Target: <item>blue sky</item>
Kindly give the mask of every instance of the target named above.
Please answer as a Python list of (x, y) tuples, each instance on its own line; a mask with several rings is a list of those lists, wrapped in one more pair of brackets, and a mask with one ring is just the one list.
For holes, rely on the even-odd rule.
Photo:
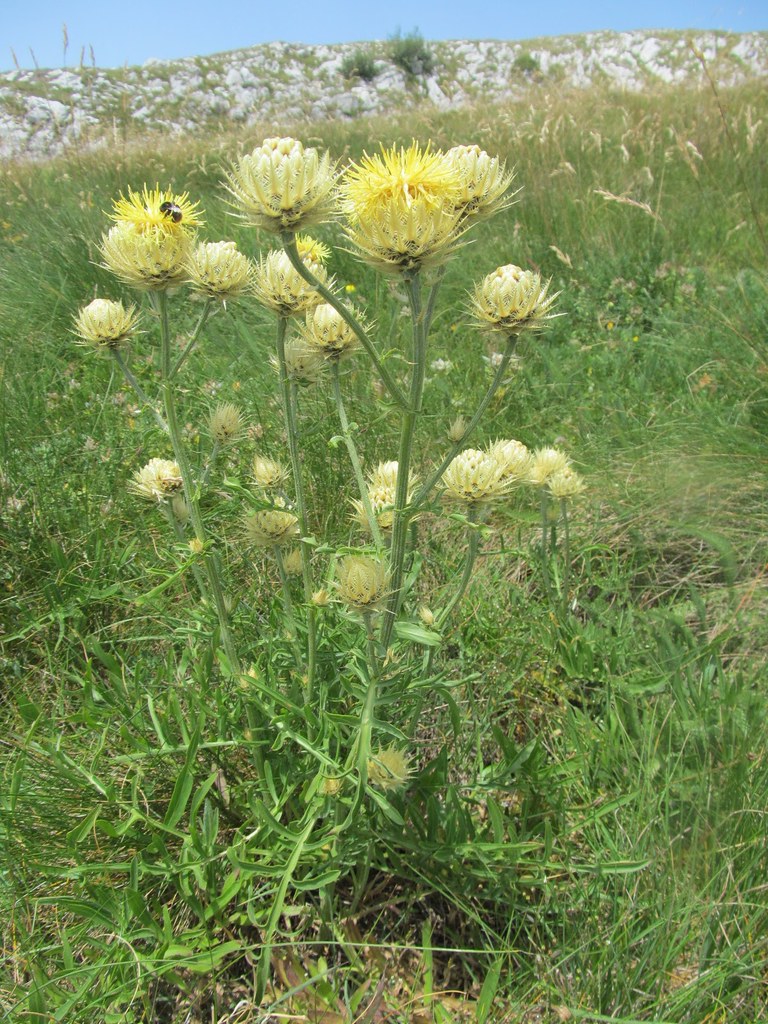
[(639, 0), (630, 4), (593, 0), (540, 0), (531, 4), (513, 0), (440, 0), (389, 0), (385, 4), (374, 0), (219, 0), (124, 0), (119, 6), (108, 0), (0, 0), (0, 70), (14, 67), (14, 52), (21, 67), (58, 67), (64, 65), (63, 24), (68, 32), (67, 65), (79, 64), (83, 49), (85, 63), (90, 63), (92, 46), (96, 65), (109, 67), (142, 63), (148, 59), (203, 55), (271, 41), (326, 43), (388, 39), (399, 29), (405, 34), (417, 29), (425, 39), (493, 39), (516, 40), (605, 29), (653, 28), (658, 29), (714, 28), (739, 32), (768, 29), (768, 5), (765, 0), (738, 2), (710, 0)]

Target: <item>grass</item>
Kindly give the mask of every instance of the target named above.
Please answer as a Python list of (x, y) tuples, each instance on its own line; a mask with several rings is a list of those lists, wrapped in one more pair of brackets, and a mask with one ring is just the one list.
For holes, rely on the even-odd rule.
[[(245, 139), (222, 135), (158, 148), (132, 143), (43, 165), (3, 167), (1, 448), (3, 673), (0, 904), (5, 954), (0, 1010), (7, 1020), (254, 1021), (265, 1018), (319, 1021), (540, 1021), (756, 1022), (768, 1015), (765, 821), (768, 773), (765, 735), (766, 591), (766, 251), (753, 209), (765, 208), (764, 93), (754, 84), (720, 96), (735, 150), (723, 144), (723, 116), (709, 91), (543, 93), (537, 103), (343, 124), (256, 126)], [(241, 627), (255, 616), (265, 640), (253, 645), (258, 691), (224, 687), (207, 615), (188, 602), (183, 578), (149, 601), (145, 595), (175, 567), (159, 522), (125, 492), (126, 481), (163, 443), (158, 431), (109, 367), (73, 346), (71, 315), (95, 294), (120, 296), (95, 251), (113, 195), (146, 180), (189, 190), (206, 211), (206, 238), (231, 237), (252, 254), (266, 245), (226, 214), (219, 182), (231, 157), (275, 132), (296, 134), (345, 158), (381, 141), (432, 140), (439, 148), (474, 140), (516, 166), (520, 202), (478, 230), (446, 274), (429, 352), (451, 365), (431, 371), (418, 445), (428, 466), (454, 416), (468, 413), (489, 377), (493, 346), (470, 330), (465, 312), (467, 285), (508, 261), (537, 268), (562, 293), (550, 332), (522, 346), (518, 366), (481, 425), (478, 443), (500, 436), (565, 446), (590, 484), (571, 521), (573, 605), (565, 616), (548, 600), (537, 555), (538, 508), (524, 498), (494, 517), (468, 596), (423, 681), (405, 689), (392, 668), (392, 716), (425, 707), (413, 745), (416, 772), (408, 788), (367, 811), (367, 825), (334, 846), (301, 851), (275, 936), (267, 995), (260, 1009), (253, 996), (266, 914), (295, 843), (295, 809), (303, 798), (290, 739), (298, 724), (280, 691), (288, 651), (270, 603), (275, 574), (238, 546), (239, 509), (218, 499), (232, 578), (252, 581), (253, 597), (237, 614)], [(215, 399), (236, 400), (248, 413), (252, 430), (227, 472), (242, 472), (254, 450), (282, 451), (282, 431), (269, 359), (272, 329), (264, 312), (249, 302), (215, 319), (186, 376), (182, 410), (194, 452), (205, 451), (200, 425)], [(315, 390), (302, 396), (314, 528), (318, 537), (348, 536), (346, 456), (333, 438), (331, 398)], [(390, 457), (395, 436), (361, 359), (344, 377), (345, 393), (366, 461)], [(339, 247), (331, 271), (395, 340), (403, 297)], [(457, 571), (458, 525), (433, 517), (423, 525), (422, 595), (431, 602)], [(255, 705), (265, 717), (274, 799), (260, 797), (243, 725)], [(136, 344), (135, 371), (150, 386), (153, 343), (149, 335)], [(353, 679), (334, 705), (340, 717), (355, 705)], [(193, 315), (178, 301), (173, 307), (179, 332), (191, 329)]]

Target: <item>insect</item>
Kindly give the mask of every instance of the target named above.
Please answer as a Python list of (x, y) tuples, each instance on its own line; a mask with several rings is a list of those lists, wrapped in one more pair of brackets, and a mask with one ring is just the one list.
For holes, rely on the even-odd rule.
[(171, 201), (164, 201), (159, 208), (160, 212), (171, 219), (172, 219), (175, 224), (181, 222), (183, 214), (181, 208), (175, 203)]

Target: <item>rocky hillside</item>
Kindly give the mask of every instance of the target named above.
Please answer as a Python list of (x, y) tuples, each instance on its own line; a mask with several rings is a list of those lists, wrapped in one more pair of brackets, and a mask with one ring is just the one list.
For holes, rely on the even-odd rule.
[(693, 48), (702, 53), (713, 76), (722, 87), (768, 73), (768, 32), (735, 34), (707, 31), (687, 33), (638, 31), (621, 33), (607, 32), (515, 42), (490, 41), (423, 43), (408, 51), (408, 40), (328, 46), (268, 44), (211, 56), (112, 69), (85, 67), (0, 73), (0, 157), (47, 157), (75, 145), (90, 146), (135, 128), (182, 134), (213, 127), (269, 121), (281, 123), (307, 119), (348, 118), (389, 112), (423, 102), (444, 108), (475, 102), (497, 102), (532, 89), (561, 84), (582, 87), (599, 82), (626, 89), (641, 89), (655, 83), (696, 84), (702, 80), (702, 68)]

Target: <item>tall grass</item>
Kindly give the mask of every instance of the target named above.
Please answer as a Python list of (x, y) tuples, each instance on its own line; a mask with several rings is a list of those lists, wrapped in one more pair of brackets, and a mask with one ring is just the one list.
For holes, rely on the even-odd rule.
[[(766, 255), (754, 213), (765, 207), (765, 95), (755, 84), (721, 94), (722, 112), (710, 92), (553, 93), (493, 110), (412, 113), (399, 121), (254, 127), (248, 138), (225, 136), (148, 149), (139, 142), (36, 166), (7, 165), (2, 172), (2, 407), (3, 766), (0, 901), (6, 956), (0, 1005), (8, 1020), (245, 1022), (280, 1014), (317, 1021), (597, 1020), (754, 1023), (768, 1015), (765, 893), (766, 665)], [(106, 362), (84, 360), (70, 336), (72, 313), (96, 294), (120, 294), (99, 264), (96, 247), (112, 197), (147, 180), (190, 191), (205, 207), (208, 237), (233, 237), (245, 252), (258, 252), (260, 240), (224, 212), (219, 181), (233, 156), (278, 130), (356, 158), (374, 137), (388, 144), (418, 138), (444, 148), (472, 140), (516, 165), (520, 202), (481, 229), (447, 272), (432, 342), (433, 357), (419, 446), (434, 445), (488, 382), (493, 348), (470, 331), (465, 310), (467, 285), (503, 263), (535, 266), (561, 292), (560, 317), (542, 340), (524, 343), (516, 371), (489, 409), (479, 441), (505, 436), (566, 446), (590, 483), (571, 535), (573, 610), (562, 617), (548, 599), (537, 559), (538, 508), (524, 501), (495, 518), (466, 603), (432, 663), (412, 785), (380, 814), (376, 841), (311, 852), (276, 926), (270, 989), (261, 1009), (252, 997), (265, 917), (290, 848), (279, 819), (293, 795), (289, 776), (276, 779), (274, 806), (233, 807), (227, 780), (239, 779), (246, 794), (255, 768), (236, 738), (248, 695), (221, 689), (205, 616), (190, 615), (183, 581), (151, 602), (143, 597), (169, 569), (160, 524), (139, 510), (124, 488), (135, 467), (157, 453), (158, 431)], [(249, 305), (217, 318), (191, 362), (183, 413), (194, 452), (201, 419), (215, 399), (237, 400), (250, 414), (251, 434), (238, 458), (282, 444), (268, 318)], [(333, 431), (315, 430), (303, 448), (318, 534), (346, 529), (347, 461)], [(337, 247), (332, 272), (396, 340), (404, 297)], [(344, 381), (361, 451), (370, 461), (396, 443), (367, 371), (357, 366)], [(426, 598), (439, 591), (458, 566), (449, 522), (433, 531), (422, 571)], [(292, 719), (270, 690), (286, 654), (277, 635), (260, 652), (262, 707), (288, 728)], [(253, 813), (256, 844), (265, 842), (265, 811), (277, 820), (272, 875), (257, 850), (228, 845), (240, 813)], [(233, 553), (232, 573), (264, 577), (252, 600), (268, 638), (271, 613), (258, 602), (273, 570)], [(307, 421), (331, 417), (330, 397), (320, 392), (306, 397)], [(137, 373), (150, 379), (150, 344), (138, 342)], [(326, 868), (340, 871), (338, 885), (313, 886)], [(238, 515), (231, 508), (225, 529), (235, 535)], [(179, 331), (193, 326), (180, 306)]]

